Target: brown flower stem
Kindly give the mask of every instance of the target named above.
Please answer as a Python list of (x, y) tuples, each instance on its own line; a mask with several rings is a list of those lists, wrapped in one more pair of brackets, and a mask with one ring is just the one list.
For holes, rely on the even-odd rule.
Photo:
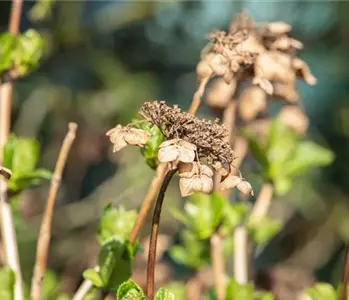
[(189, 300), (200, 300), (200, 298), (202, 287), (202, 283), (199, 275), (197, 271), (192, 278), (188, 281), (185, 287), (186, 299)]
[[(14, 289), (14, 300), (23, 300), (23, 290), (22, 277), (18, 252), (17, 240), (10, 203), (8, 197), (8, 187), (6, 179), (0, 176), (0, 206), (2, 242), (7, 265), (12, 269), (16, 277)], [(12, 98), (11, 100), (12, 92), (12, 83), (0, 84), (0, 165), (2, 164), (3, 158), (3, 153), (2, 149), (6, 142), (10, 133)], [(9, 23), (9, 33), (13, 35), (17, 35), (19, 30), (20, 20), (23, 0), (13, 0), (12, 3), (11, 13)]]
[(41, 288), (47, 262), (47, 258), (49, 250), (49, 245), (51, 233), (51, 227), (54, 207), (57, 194), (60, 184), (62, 175), (67, 159), (68, 155), (76, 135), (77, 124), (73, 123), (69, 123), (69, 129), (64, 140), (59, 154), (54, 173), (52, 178), (44, 212), (37, 244), (37, 249), (34, 270), (34, 274), (32, 279), (31, 294), (30, 296), (31, 300), (41, 300)]
[(344, 270), (342, 275), (340, 288), (339, 295), (339, 300), (346, 300), (347, 298), (347, 293), (349, 277), (349, 244), (347, 244), (345, 249), (345, 253), (344, 258), (345, 256)]
[(201, 100), (204, 94), (205, 88), (209, 80), (209, 77), (206, 77), (200, 81), (200, 84), (197, 90), (194, 94), (191, 105), (188, 111), (188, 113), (195, 115), (201, 103)]
[(137, 217), (136, 221), (130, 234), (129, 239), (130, 243), (134, 243), (139, 235), (141, 228), (144, 223), (149, 211), (151, 208), (156, 195), (157, 194), (162, 183), (164, 179), (168, 168), (166, 163), (161, 163), (157, 168), (156, 175), (153, 179), (144, 200)]
[(214, 280), (216, 293), (217, 293), (217, 300), (224, 300), (225, 298), (225, 266), (223, 250), (222, 239), (222, 238), (217, 231), (216, 233), (215, 233), (211, 236), (210, 241), (210, 252), (213, 271)]
[(162, 206), (164, 199), (165, 193), (170, 182), (174, 174), (176, 173), (177, 169), (168, 171), (166, 175), (161, 186), (156, 203), (155, 209), (154, 209), (149, 246), (148, 262), (147, 267), (147, 277), (146, 294), (149, 300), (154, 300), (154, 292), (155, 272), (156, 254), (158, 233), (159, 231), (159, 226), (162, 208)]
[(251, 224), (255, 224), (266, 216), (270, 207), (274, 189), (272, 184), (273, 183), (268, 182), (264, 183), (260, 191), (256, 201), (252, 209), (249, 219), (249, 223)]

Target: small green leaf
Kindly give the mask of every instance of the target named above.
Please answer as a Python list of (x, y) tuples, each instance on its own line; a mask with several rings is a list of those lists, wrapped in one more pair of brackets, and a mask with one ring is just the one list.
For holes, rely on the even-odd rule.
[(226, 291), (226, 299), (253, 299), (253, 295), (254, 291), (253, 286), (249, 284), (243, 285), (238, 284), (235, 280), (231, 279), (227, 284)]
[(164, 288), (171, 292), (174, 295), (175, 299), (181, 300), (179, 299), (185, 299), (186, 292), (186, 288), (184, 283), (179, 281), (171, 281), (171, 282), (165, 285)]
[(101, 218), (100, 223), (98, 230), (98, 241), (102, 244), (110, 239), (114, 239), (122, 241), (126, 239), (132, 230), (134, 224), (137, 217), (137, 212), (134, 210), (126, 211), (122, 205), (118, 209), (114, 208), (113, 209), (111, 205), (107, 205), (107, 206), (104, 210), (103, 214)]
[(83, 277), (87, 280), (91, 281), (94, 286), (97, 287), (102, 287), (103, 285), (103, 283), (98, 273), (95, 269), (90, 268), (90, 269), (85, 270), (83, 273)]
[(12, 165), (13, 157), (16, 145), (17, 138), (13, 135), (11, 135), (5, 144), (3, 149), (4, 159), (4, 167), (9, 168), (7, 169), (12, 169)]
[(13, 292), (15, 281), (15, 275), (13, 271), (9, 268), (8, 267), (4, 267), (0, 269), (0, 299), (13, 299)]
[(246, 215), (248, 211), (248, 206), (244, 203), (240, 203), (232, 204), (228, 202), (227, 202), (224, 208), (224, 217), (223, 222), (221, 228), (221, 233), (224, 235), (229, 235), (232, 231), (236, 227), (240, 224)]
[(248, 224), (248, 228), (251, 232), (254, 241), (258, 244), (262, 244), (266, 242), (272, 237), (280, 230), (281, 226), (281, 225), (280, 221), (276, 220), (268, 219), (270, 218), (266, 217), (254, 224)]
[(38, 142), (33, 139), (21, 138), (17, 138), (15, 143), (15, 147), (12, 158), (12, 167), (11, 169), (14, 177), (18, 177), (26, 175), (27, 173), (31, 173), (34, 170), (39, 157), (39, 146)]
[(52, 8), (54, 1), (55, 0), (38, 0), (29, 12), (29, 17), (31, 21), (40, 21), (45, 19), (51, 16), (52, 12)]
[(174, 294), (169, 291), (168, 290), (164, 288), (160, 288), (157, 292), (155, 296), (155, 300), (175, 300), (175, 298)]
[(310, 296), (312, 300), (336, 300), (337, 298), (336, 292), (334, 288), (334, 287), (327, 283), (317, 283), (315, 286), (306, 290), (307, 295), (309, 295)]
[(24, 174), (19, 176), (12, 176), (10, 180), (9, 181), (9, 189), (13, 192), (18, 192), (25, 189), (30, 188), (32, 188), (38, 186), (44, 179), (48, 180), (52, 178), (52, 174), (50, 171), (43, 169), (37, 169), (37, 170), (30, 172)]
[(250, 149), (253, 156), (257, 162), (261, 165), (265, 172), (269, 168), (269, 164), (268, 159), (266, 155), (265, 145), (263, 143), (256, 135), (251, 132), (244, 130), (243, 132), (242, 130), (242, 134), (247, 140), (249, 145), (249, 149)]
[(103, 287), (107, 289), (112, 291), (116, 291), (121, 283), (125, 281), (131, 277), (131, 266), (134, 254), (133, 247), (127, 240), (123, 243), (117, 240), (111, 240), (105, 243), (104, 243), (100, 251), (98, 259), (99, 270), (99, 274), (103, 284)]
[(12, 68), (13, 64), (12, 57), (12, 52), (14, 48), (16, 38), (12, 35), (8, 33), (3, 33), (1, 34), (0, 35), (0, 73), (1, 73), (8, 70)]
[(329, 150), (313, 142), (309, 141), (302, 141), (304, 142), (299, 142), (290, 160), (286, 161), (283, 167), (284, 169), (284, 176), (293, 176), (298, 175), (312, 167), (321, 166), (325, 166), (331, 163), (334, 159), (334, 154)]
[(281, 196), (285, 195), (291, 188), (292, 186), (292, 182), (290, 179), (281, 177), (278, 177), (274, 179), (274, 190), (276, 195)]
[(137, 284), (132, 280), (128, 280), (128, 281), (122, 283), (119, 288), (117, 292), (116, 300), (146, 300), (146, 298), (143, 291), (139, 285)]

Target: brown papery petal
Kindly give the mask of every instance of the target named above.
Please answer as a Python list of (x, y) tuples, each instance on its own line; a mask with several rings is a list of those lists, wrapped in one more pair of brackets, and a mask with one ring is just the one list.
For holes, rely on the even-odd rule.
[(219, 185), (219, 189), (224, 190), (231, 189), (237, 186), (242, 180), (242, 178), (238, 176), (233, 175), (229, 175), (227, 178), (222, 181)]
[(178, 165), (179, 176), (182, 178), (190, 178), (198, 174), (198, 169), (197, 164), (196, 162), (192, 162), (188, 163), (180, 162)]
[(266, 110), (267, 106), (267, 99), (265, 91), (261, 88), (256, 86), (252, 86), (244, 91), (241, 96), (239, 103), (239, 109), (240, 115), (243, 120), (247, 122), (252, 120), (256, 117), (258, 113), (263, 112)]
[(208, 55), (206, 59), (207, 59), (214, 73), (219, 76), (223, 76), (229, 69), (228, 68), (228, 62), (225, 57), (220, 54), (211, 54), (213, 55)]
[(306, 133), (309, 123), (308, 117), (305, 114), (299, 107), (295, 106), (284, 106), (280, 112), (278, 117), (284, 124), (300, 135), (304, 135)]
[(212, 177), (209, 177), (204, 175), (200, 177), (201, 181), (201, 192), (208, 194), (212, 193), (213, 189), (213, 181)]
[(278, 83), (273, 84), (274, 90), (273, 96), (275, 97), (279, 97), (281, 98), (287, 102), (292, 104), (300, 102), (299, 101), (299, 94), (294, 85), (295, 84), (288, 84)]
[(115, 152), (119, 151), (128, 145), (124, 139), (125, 138), (121, 135), (114, 138), (113, 142), (112, 142), (114, 146), (113, 147), (113, 152)]
[(197, 149), (196, 145), (191, 143), (184, 140), (179, 140), (179, 143), (178, 143), (180, 146), (185, 148), (189, 150), (196, 151)]
[(272, 22), (268, 23), (267, 28), (269, 31), (275, 34), (282, 34), (290, 32), (292, 30), (292, 26), (284, 22), (278, 21), (280, 22)]
[(310, 85), (315, 85), (317, 82), (317, 80), (313, 75), (310, 70), (309, 66), (302, 60), (298, 58), (294, 58), (292, 63), (294, 68), (297, 70), (300, 75), (301, 79), (302, 77), (306, 83)]
[(207, 104), (213, 107), (224, 108), (227, 106), (227, 105), (232, 99), (236, 89), (236, 80), (231, 80), (229, 84), (222, 78), (218, 78), (215, 82), (214, 81), (208, 90), (206, 100)]
[(238, 183), (236, 187), (237, 187), (240, 192), (246, 195), (252, 194), (250, 195), (254, 196), (254, 193), (252, 187), (248, 181), (244, 180), (242, 180), (242, 181)]
[(195, 178), (180, 178), (179, 182), (180, 192), (182, 197), (186, 197), (191, 195), (195, 192), (194, 188), (195, 182)]
[(207, 166), (203, 164), (198, 163), (199, 168), (199, 172), (201, 175), (205, 175), (209, 177), (213, 177), (213, 173), (212, 169)]
[(179, 156), (179, 151), (177, 145), (171, 145), (173, 146), (169, 146), (161, 148), (160, 147), (158, 154), (158, 158), (160, 162), (168, 162), (175, 161)]
[(173, 145), (178, 143), (179, 141), (179, 139), (170, 139), (172, 140), (167, 140), (161, 143), (159, 147), (160, 148), (161, 148)]
[(267, 94), (272, 95), (273, 93), (273, 87), (269, 80), (268, 80), (265, 78), (255, 77), (253, 80), (253, 84), (256, 84), (260, 86), (260, 88), (264, 90)]
[(151, 136), (151, 134), (147, 131), (139, 129), (132, 128), (130, 129), (125, 131), (124, 136), (125, 141), (129, 144), (132, 145), (144, 145), (148, 140)]
[(195, 151), (193, 150), (191, 150), (182, 146), (178, 146), (179, 156), (179, 160), (186, 163), (191, 162), (193, 162), (195, 158)]
[(201, 60), (198, 64), (196, 68), (196, 72), (199, 79), (199, 80), (203, 80), (211, 77), (213, 73), (213, 71), (209, 63), (205, 60)]
[(120, 125), (115, 126), (117, 127), (110, 129), (111, 130), (107, 131), (106, 136), (111, 136), (119, 134), (122, 128), (122, 126)]

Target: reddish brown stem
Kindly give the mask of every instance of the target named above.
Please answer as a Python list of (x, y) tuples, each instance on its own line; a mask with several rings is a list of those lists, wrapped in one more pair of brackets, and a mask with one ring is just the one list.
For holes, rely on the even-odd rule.
[(49, 249), (49, 245), (51, 234), (51, 226), (55, 202), (61, 179), (68, 155), (76, 135), (77, 124), (73, 123), (69, 123), (69, 130), (64, 140), (59, 154), (54, 173), (52, 178), (48, 196), (38, 239), (37, 246), (36, 259), (34, 269), (34, 274), (32, 279), (31, 294), (31, 300), (41, 300), (41, 291), (42, 281), (44, 277)]
[(344, 258), (345, 256), (344, 270), (342, 276), (340, 289), (339, 294), (339, 300), (346, 300), (347, 298), (347, 293), (349, 277), (349, 245), (346, 245)]
[(147, 269), (147, 277), (146, 294), (149, 300), (154, 300), (154, 292), (155, 272), (156, 254), (158, 233), (159, 231), (159, 226), (162, 208), (162, 206), (164, 199), (165, 193), (170, 182), (173, 176), (177, 172), (176, 168), (175, 170), (170, 170), (166, 175), (161, 186), (154, 211), (149, 245), (149, 249)]

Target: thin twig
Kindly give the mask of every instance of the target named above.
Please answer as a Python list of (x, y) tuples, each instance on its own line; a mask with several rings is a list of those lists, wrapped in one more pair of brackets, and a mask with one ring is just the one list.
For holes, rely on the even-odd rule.
[[(8, 188), (6, 178), (0, 178), (0, 187), (1, 227), (2, 237), (5, 257), (7, 265), (10, 267), (15, 274), (16, 279), (14, 289), (14, 300), (23, 300), (23, 288), (21, 271), (19, 259), (17, 241), (12, 214), (11, 207), (8, 197)], [(2, 149), (6, 142), (10, 133), (11, 118), (12, 94), (12, 83), (7, 83), (0, 85), (0, 162), (2, 165), (3, 157), (3, 153)], [(22, 11), (22, 0), (13, 0), (12, 3), (11, 13), (9, 23), (9, 33), (13, 35), (17, 35), (19, 31), (21, 13)]]
[(202, 98), (204, 94), (205, 88), (209, 80), (209, 78), (204, 78), (200, 83), (200, 84), (197, 90), (194, 94), (191, 104), (191, 105), (188, 111), (191, 114), (195, 115), (200, 105), (201, 101)]
[(349, 243), (345, 248), (345, 254), (344, 256), (345, 260), (343, 273), (342, 275), (340, 288), (339, 295), (339, 300), (346, 300), (347, 298), (347, 293), (349, 277)]
[(251, 224), (255, 224), (266, 216), (268, 212), (270, 207), (274, 189), (272, 183), (268, 182), (264, 183), (260, 191), (256, 201), (254, 205), (253, 206), (249, 219), (249, 223)]
[(154, 300), (154, 292), (155, 270), (156, 256), (157, 242), (162, 206), (164, 199), (165, 193), (170, 182), (173, 176), (177, 170), (176, 169), (168, 171), (166, 175), (161, 186), (154, 211), (149, 246), (148, 260), (147, 269), (147, 277), (146, 294), (149, 300)]
[(157, 168), (155, 177), (152, 180), (151, 184), (145, 197), (142, 205), (139, 212), (134, 226), (129, 236), (130, 243), (134, 243), (138, 237), (141, 229), (147, 217), (148, 213), (152, 206), (154, 200), (156, 196), (165, 177), (168, 168), (166, 163), (161, 163)]
[(51, 234), (51, 227), (54, 208), (56, 198), (64, 168), (65, 167), (68, 155), (76, 135), (77, 124), (73, 123), (69, 123), (69, 129), (63, 142), (57, 161), (51, 182), (41, 226), (37, 244), (36, 259), (34, 269), (34, 274), (32, 279), (31, 294), (31, 300), (41, 300), (41, 287), (46, 267), (49, 249), (49, 245)]
[(87, 295), (89, 291), (93, 286), (92, 282), (91, 282), (87, 280), (83, 280), (85, 281), (81, 284), (76, 292), (73, 297), (72, 300), (83, 300), (86, 295)]
[(220, 235), (216, 232), (211, 236), (210, 241), (210, 252), (212, 264), (214, 280), (216, 293), (217, 293), (217, 300), (224, 300), (225, 298), (225, 285), (226, 281), (225, 274), (225, 266), (223, 250), (222, 239)]

